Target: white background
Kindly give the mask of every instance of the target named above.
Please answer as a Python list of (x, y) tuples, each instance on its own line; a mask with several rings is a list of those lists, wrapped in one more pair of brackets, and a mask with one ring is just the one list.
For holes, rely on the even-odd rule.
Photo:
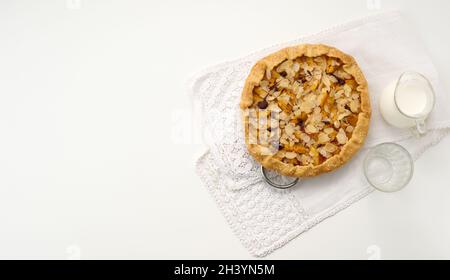
[[(201, 146), (190, 138), (178, 139), (176, 130), (191, 131), (189, 119), (190, 103), (185, 91), (185, 81), (195, 71), (222, 61), (239, 57), (268, 46), (319, 31), (329, 26), (380, 11), (398, 9), (411, 19), (426, 45), (446, 87), (449, 88), (450, 62), (449, 1), (388, 1), (384, 0), (312, 1), (105, 1), (82, 0), (35, 1), (0, 1), (0, 258), (150, 258), (251, 258), (233, 234), (213, 201), (194, 172), (193, 161)], [(450, 136), (416, 161), (416, 172), (409, 186), (401, 192), (393, 194), (374, 193), (307, 232), (272, 254), (267, 258), (450, 258)]]

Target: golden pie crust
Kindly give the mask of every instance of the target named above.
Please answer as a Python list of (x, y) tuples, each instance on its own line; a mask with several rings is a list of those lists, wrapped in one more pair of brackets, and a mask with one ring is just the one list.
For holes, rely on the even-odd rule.
[(266, 168), (286, 176), (301, 177), (310, 177), (334, 170), (346, 163), (362, 146), (368, 131), (371, 112), (367, 81), (353, 57), (342, 52), (336, 48), (320, 44), (304, 44), (282, 49), (258, 61), (252, 68), (243, 88), (240, 105), (243, 118), (246, 145), (251, 155)]

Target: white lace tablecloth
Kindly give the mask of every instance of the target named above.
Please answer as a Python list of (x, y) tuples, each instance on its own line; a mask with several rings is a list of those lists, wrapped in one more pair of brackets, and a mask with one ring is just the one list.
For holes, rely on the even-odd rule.
[[(193, 99), (201, 104), (202, 112), (202, 133), (205, 142), (209, 149), (197, 160), (196, 169), (204, 184), (216, 201), (218, 206), (236, 235), (252, 255), (262, 257), (280, 247), (318, 223), (340, 211), (373, 191), (364, 178), (361, 162), (368, 148), (382, 142), (396, 142), (408, 149), (415, 160), (429, 147), (437, 143), (449, 132), (450, 120), (449, 99), (442, 87), (435, 69), (423, 45), (415, 35), (407, 20), (395, 11), (371, 16), (333, 27), (315, 35), (305, 37), (265, 49), (239, 59), (212, 67), (194, 76), (188, 86)], [(334, 46), (355, 57), (368, 80), (373, 112), (368, 138), (362, 150), (346, 165), (334, 172), (309, 179), (302, 180), (296, 187), (286, 190), (277, 190), (267, 185), (262, 181), (259, 171), (259, 164), (252, 159), (245, 147), (239, 111), (240, 94), (246, 77), (254, 63), (262, 57), (283, 47), (302, 43), (322, 43)], [(388, 126), (381, 117), (378, 110), (378, 97), (382, 88), (406, 70), (414, 70), (422, 73), (429, 78), (436, 92), (436, 106), (428, 120), (429, 133), (420, 139), (414, 138), (409, 131)]]

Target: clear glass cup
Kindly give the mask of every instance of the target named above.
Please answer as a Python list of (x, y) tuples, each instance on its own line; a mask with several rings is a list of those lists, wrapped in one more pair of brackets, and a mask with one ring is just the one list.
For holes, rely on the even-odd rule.
[(408, 184), (412, 177), (413, 173), (413, 161), (411, 155), (406, 149), (399, 145), (394, 143), (382, 143), (370, 149), (364, 160), (364, 174), (369, 183), (378, 190), (385, 192), (392, 192), (399, 191)]

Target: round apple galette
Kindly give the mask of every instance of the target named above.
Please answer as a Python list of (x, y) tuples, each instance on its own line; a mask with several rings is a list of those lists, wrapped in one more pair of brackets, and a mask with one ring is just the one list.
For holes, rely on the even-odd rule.
[(334, 170), (349, 160), (361, 147), (367, 134), (371, 112), (367, 82), (362, 72), (353, 58), (337, 49), (329, 46), (304, 44), (280, 50), (258, 61), (251, 70), (243, 89), (240, 105), (243, 117), (246, 144), (251, 155), (266, 168), (276, 171), (286, 176), (303, 177), (314, 176)]

